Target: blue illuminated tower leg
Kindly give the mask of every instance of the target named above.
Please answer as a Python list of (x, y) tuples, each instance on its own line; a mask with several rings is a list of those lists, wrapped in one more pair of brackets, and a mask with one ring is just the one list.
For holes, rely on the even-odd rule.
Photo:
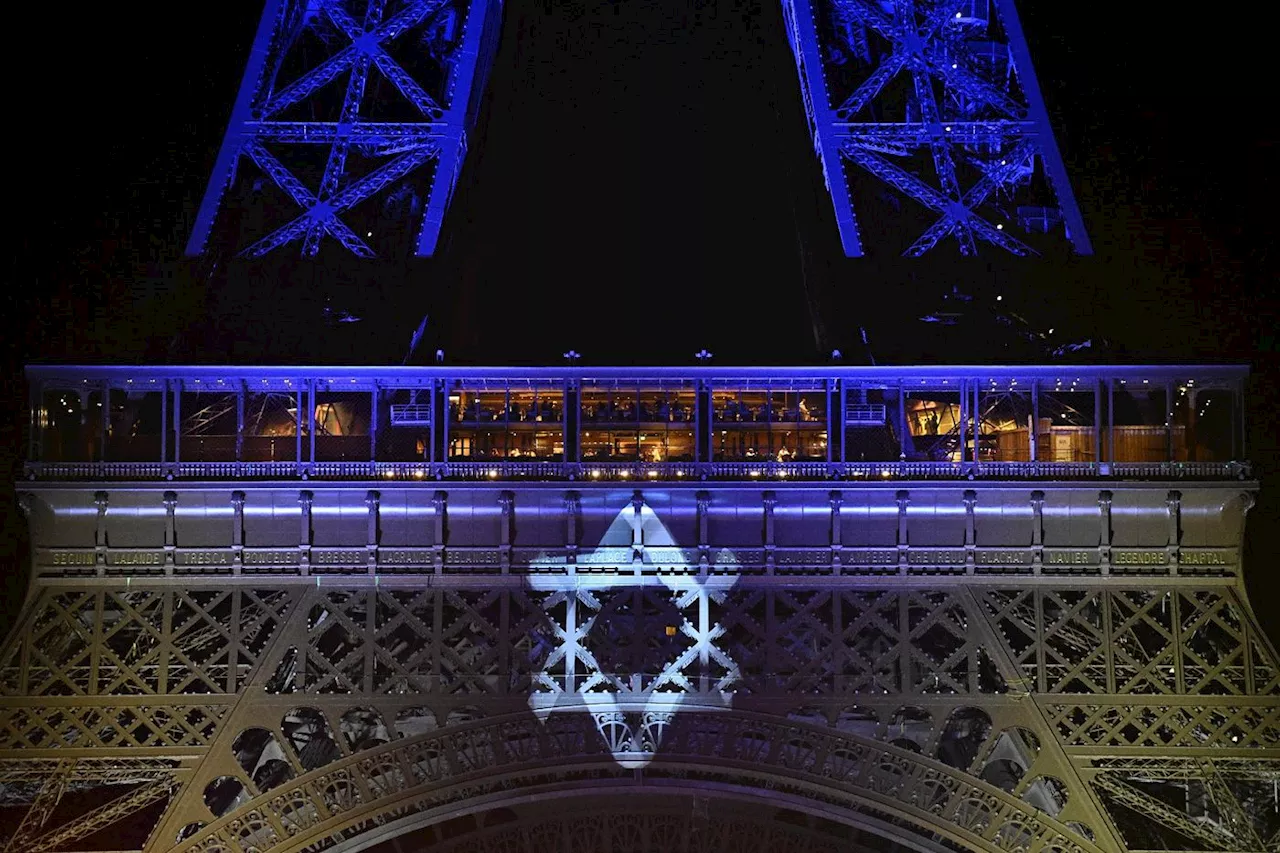
[(203, 253), (225, 193), (233, 179), (243, 144), (252, 136), (246, 131), (253, 116), (253, 107), (266, 83), (265, 74), (271, 53), (273, 35), (280, 27), (287, 0), (268, 0), (259, 25), (225, 135), (218, 154), (185, 251), (188, 256), (195, 256)]
[(453, 98), (447, 122), (450, 127), (459, 129), (457, 133), (441, 139), (436, 175), (428, 201), (418, 242), (417, 255), (428, 256), (434, 254), (443, 223), (443, 219), (453, 194), (466, 152), (466, 130), (473, 122), (483, 87), (478, 83), (470, 86), (470, 81), (482, 79), (487, 63), (486, 56), (491, 55), (497, 23), (501, 18), (501, 0), (474, 0), (469, 11), (462, 43), (449, 85), (451, 92), (462, 86), (466, 89), (466, 96)]
[[(300, 210), (264, 233), (249, 236), (249, 245), (229, 247), (243, 257), (259, 257), (297, 240), (304, 255), (316, 255), (324, 238), (332, 237), (359, 258), (378, 254), (366, 240), (388, 224), (382, 208), (365, 204), (376, 197), (398, 206), (408, 196), (414, 209), (425, 192), (425, 217), (413, 243), (418, 255), (432, 254), (465, 152), (466, 130), (474, 120), (480, 85), (495, 48), (501, 10), (500, 0), (411, 0), (393, 5), (384, 0), (366, 0), (360, 13), (341, 0), (270, 0), (264, 14), (237, 102), (187, 249), (189, 255), (205, 252), (243, 155)], [(409, 120), (383, 121), (370, 116), (389, 113), (387, 98), (402, 102), (399, 111), (413, 114)], [(314, 36), (328, 48), (318, 62), (303, 52), (304, 36)], [(316, 149), (328, 149), (322, 174), (315, 180)], [(423, 188), (419, 173), (433, 160), (437, 161)], [(299, 69), (292, 80), (278, 80), (282, 68)], [(302, 118), (316, 115), (334, 115), (333, 122)], [(402, 52), (392, 48), (412, 40), (416, 43)], [(310, 172), (314, 186), (303, 179)]]
[(838, 146), (833, 144), (830, 134), (819, 132), (835, 120), (825, 83), (817, 39), (801, 37), (801, 33), (815, 32), (810, 8), (806, 0), (783, 0), (784, 21), (800, 78), (806, 116), (822, 170), (826, 187), (831, 196), (835, 212), (838, 231), (845, 255), (849, 257), (860, 257), (863, 253), (856, 219)]
[(1006, 32), (1011, 52), (1022, 79), (1024, 94), (1030, 108), (1031, 117), (1036, 126), (1036, 135), (1044, 153), (1043, 164), (1058, 201), (1058, 206), (1063, 217), (1067, 236), (1079, 255), (1093, 255), (1093, 250), (1063, 162), (1061, 157), (1034, 69), (1033, 63), (1013, 0), (994, 0)]
[(1062, 224), (1071, 247), (1080, 255), (1092, 252), (1041, 97), (1013, 0), (782, 0), (784, 16), (797, 62), (802, 94), (846, 254), (855, 257), (863, 252), (842, 159), (857, 166), (860, 177), (878, 180), (937, 219), (905, 248), (906, 256), (921, 256), (947, 237), (955, 237), (961, 255), (974, 255), (984, 242), (1019, 256), (1036, 255)]

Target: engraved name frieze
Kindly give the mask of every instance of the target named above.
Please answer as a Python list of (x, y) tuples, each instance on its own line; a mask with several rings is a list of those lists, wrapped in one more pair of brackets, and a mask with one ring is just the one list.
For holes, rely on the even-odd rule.
[(1099, 560), (1099, 553), (1097, 549), (1056, 549), (1052, 550), (1046, 549), (1043, 553), (1043, 564), (1053, 566), (1082, 565), (1098, 564)]
[(248, 565), (296, 565), (301, 561), (297, 551), (245, 551), (242, 556), (243, 564)]
[(1184, 566), (1221, 566), (1230, 564), (1234, 562), (1234, 554), (1230, 552), (1212, 551), (1184, 551), (1179, 552), (1179, 563)]
[(155, 566), (164, 564), (164, 553), (149, 551), (125, 551), (123, 552), (108, 552), (107, 557), (107, 564), (111, 566)]
[(1113, 565), (1122, 566), (1135, 566), (1168, 565), (1168, 555), (1166, 551), (1145, 551), (1123, 550), (1112, 550), (1110, 560)]
[(965, 554), (964, 550), (946, 549), (913, 549), (908, 552), (908, 562), (915, 565), (961, 565), (965, 563)]
[(310, 554), (310, 562), (314, 565), (344, 565), (356, 563), (364, 563), (367, 559), (367, 551), (355, 549), (311, 549)]
[(384, 565), (430, 565), (434, 559), (434, 552), (429, 549), (397, 549), (380, 551), (378, 555), (378, 563)]
[(1019, 566), (1032, 564), (1032, 555), (1030, 551), (1022, 550), (1002, 550), (980, 549), (975, 551), (975, 563), (979, 565), (994, 566), (1005, 566), (1010, 565)]
[(91, 552), (67, 552), (46, 552), (39, 558), (39, 562), (49, 565), (60, 566), (91, 566), (95, 564), (95, 554)]
[(229, 566), (232, 562), (232, 553), (225, 551), (179, 551), (176, 555), (176, 561), (178, 565), (199, 566)]

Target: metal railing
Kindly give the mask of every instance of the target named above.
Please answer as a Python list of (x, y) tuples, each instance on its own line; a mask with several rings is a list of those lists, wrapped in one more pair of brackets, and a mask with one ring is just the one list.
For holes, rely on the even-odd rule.
[(240, 462), (148, 463), (100, 462), (26, 463), (23, 475), (29, 480), (64, 481), (144, 480), (278, 480), (301, 479), (334, 480), (550, 480), (622, 481), (673, 480), (849, 480), (854, 481), (899, 480), (1035, 479), (1054, 480), (1102, 479), (1129, 480), (1248, 479), (1252, 474), (1249, 462), (901, 462), (769, 462), (651, 463), (629, 462), (588, 463), (568, 462), (365, 462)]

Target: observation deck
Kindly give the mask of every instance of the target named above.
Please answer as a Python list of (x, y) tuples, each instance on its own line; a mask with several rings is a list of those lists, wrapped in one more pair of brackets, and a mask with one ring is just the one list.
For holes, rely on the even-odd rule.
[(31, 390), (29, 444), (24, 474), (30, 480), (520, 480), (570, 481), (769, 480), (1113, 480), (1248, 479), (1242, 396), (1248, 369), (1234, 366), (1161, 366), (658, 368), (32, 366), (26, 371)]

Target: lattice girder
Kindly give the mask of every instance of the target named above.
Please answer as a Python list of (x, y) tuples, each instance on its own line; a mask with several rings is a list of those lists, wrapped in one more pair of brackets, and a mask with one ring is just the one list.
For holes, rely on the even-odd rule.
[[(366, 489), (342, 487), (360, 506), (342, 537), (314, 546), (315, 524), (289, 515), (264, 563), (248, 561), (262, 528), (226, 531), (242, 555), (234, 570), (217, 577), (178, 576), (187, 528), (164, 529), (155, 563), (143, 548), (112, 549), (94, 575), (39, 577), (17, 631), (0, 650), (0, 784), (14, 802), (35, 803), (44, 780), (63, 777), (178, 792), (149, 838), (148, 849), (296, 849), (432, 816), (458, 802), (551, 786), (714, 781), (743, 792), (768, 788), (847, 816), (885, 815), (905, 802), (916, 832), (938, 833), (969, 849), (1144, 849), (1143, 837), (1235, 850), (1274, 837), (1263, 794), (1280, 779), (1280, 742), (1275, 659), (1232, 573), (1123, 573), (1122, 546), (1110, 550), (1112, 572), (1051, 575), (1016, 549), (1021, 526), (1008, 526), (1009, 545), (990, 541), (992, 526), (957, 528), (959, 548), (904, 544), (899, 565), (840, 563), (838, 572), (780, 562), (773, 537), (789, 537), (790, 516), (742, 511), (738, 527), (710, 527), (711, 537), (762, 536), (761, 547), (733, 547), (737, 563), (607, 562), (601, 547), (580, 563), (546, 541), (521, 548), (521, 536), (573, 535), (558, 501), (482, 486), (451, 489), (447, 535), (469, 542), (468, 518), (479, 518), (505, 559), (485, 560), (481, 544), (428, 568), (381, 573), (368, 559)], [(1182, 527), (1162, 493), (1150, 506), (1147, 538)], [(655, 515), (647, 536), (682, 529), (680, 519), (646, 503)], [(56, 553), (63, 525), (39, 528), (35, 547)], [(151, 573), (108, 574), (123, 553)], [(356, 564), (331, 568), (318, 554), (357, 553)], [(697, 554), (702, 549), (650, 544), (645, 553)], [(463, 513), (492, 497), (505, 514)], [(1143, 552), (1165, 557), (1179, 545), (1152, 541)], [(627, 519), (638, 493), (626, 489), (617, 509)], [(1245, 511), (1243, 502), (1219, 501), (1224, 513)], [(1092, 515), (1078, 535), (1100, 535)], [(829, 553), (829, 543), (808, 540), (809, 551)], [(981, 570), (993, 559), (1006, 560), (1002, 572)], [(936, 565), (909, 557), (937, 553)]]
[[(495, 43), (502, 10), (498, 0), (268, 0), (228, 128), (186, 251), (193, 256), (204, 252), (230, 194), (246, 191), (260, 211), (273, 213), (272, 201), (256, 188), (245, 189), (245, 168), (270, 182), (297, 211), (266, 224), (264, 232), (230, 237), (239, 255), (256, 258), (296, 241), (308, 257), (316, 254), (324, 237), (332, 237), (355, 256), (369, 258), (380, 253), (367, 240), (379, 231), (411, 228), (399, 213), (354, 210), (376, 198), (393, 207), (400, 192), (411, 198), (410, 215), (421, 218), (412, 234), (402, 234), (417, 255), (432, 255), (465, 152), (466, 140)], [(423, 175), (425, 165), (434, 162), (434, 169)]]
[(905, 255), (920, 256), (946, 237), (955, 236), (961, 255), (975, 255), (979, 241), (995, 245), (1015, 255), (1037, 254), (1035, 247), (1010, 233), (1019, 224), (1022, 232), (1050, 231), (1063, 222), (1066, 238), (1079, 255), (1092, 251), (1055, 142), (1013, 0), (783, 0), (783, 8), (815, 147), (835, 209), (837, 224), (845, 253), (852, 257), (864, 254), (846, 161), (937, 215), (935, 223), (905, 249)]

